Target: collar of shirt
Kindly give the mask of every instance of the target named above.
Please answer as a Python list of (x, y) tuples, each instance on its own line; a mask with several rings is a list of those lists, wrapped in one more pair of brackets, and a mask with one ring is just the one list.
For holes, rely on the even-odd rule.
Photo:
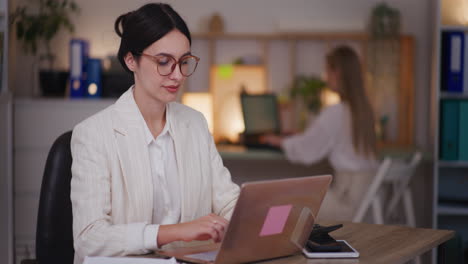
[(166, 118), (166, 122), (164, 127), (160, 134), (159, 134), (157, 138), (154, 138), (148, 126), (143, 117), (142, 116), (142, 120), (144, 124), (145, 141), (147, 144), (148, 145), (152, 143), (150, 142), (156, 141), (158, 137), (159, 138), (164, 137), (167, 133), (167, 135), (171, 136), (170, 130), (169, 129), (170, 125), (170, 121), (168, 111), (169, 108), (166, 106), (165, 116)]

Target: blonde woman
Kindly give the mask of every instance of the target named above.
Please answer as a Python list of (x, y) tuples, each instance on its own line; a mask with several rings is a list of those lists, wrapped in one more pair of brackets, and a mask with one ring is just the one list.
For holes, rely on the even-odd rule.
[(302, 133), (286, 137), (281, 137), (273, 135), (268, 135), (263, 138), (264, 142), (282, 148), (288, 160), (295, 163), (310, 164), (327, 158), (335, 171), (334, 182), (324, 201), (319, 213), (320, 219), (343, 220), (351, 220), (355, 210), (361, 200), (367, 186), (371, 179), (376, 167), (375, 157), (376, 153), (376, 137), (374, 129), (374, 115), (365, 91), (363, 76), (359, 57), (352, 48), (345, 46), (341, 46), (332, 50), (326, 57), (326, 70), (328, 87), (339, 94), (341, 103), (323, 109), (315, 120)]

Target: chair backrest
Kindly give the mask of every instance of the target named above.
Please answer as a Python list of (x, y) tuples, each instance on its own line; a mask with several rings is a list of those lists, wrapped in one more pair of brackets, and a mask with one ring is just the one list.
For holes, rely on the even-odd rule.
[[(372, 182), (353, 218), (353, 222), (361, 222), (363, 219), (368, 209), (373, 206), (374, 221), (378, 224), (383, 224), (384, 218), (384, 210), (385, 212), (385, 217), (388, 217), (390, 212), (394, 212), (396, 205), (400, 201), (405, 190), (409, 187), (409, 183), (422, 158), (422, 154), (416, 151), (409, 162), (405, 162), (401, 160), (387, 157), (382, 161)], [(384, 183), (389, 183), (394, 187), (391, 198), (389, 197), (390, 201), (385, 210), (383, 209), (384, 203), (380, 199), (379, 194)]]
[(49, 152), (46, 163), (41, 186), (38, 216), (36, 234), (36, 258), (39, 264), (64, 264), (73, 263), (74, 253), (72, 227), (72, 210), (70, 196), (71, 169), (72, 159), (70, 145), (72, 132), (70, 131), (63, 134), (55, 140)]
[(382, 184), (387, 173), (390, 168), (392, 161), (390, 157), (386, 157), (382, 162), (378, 169), (376, 174), (373, 179), (366, 194), (364, 195), (363, 199), (358, 208), (353, 218), (353, 222), (362, 222), (364, 218), (365, 214), (370, 207), (372, 202), (375, 200), (378, 191)]
[(393, 189), (393, 194), (386, 210), (385, 217), (388, 218), (392, 213), (396, 213), (396, 208), (397, 204), (401, 201), (405, 192), (409, 187), (410, 182), (412, 178), (416, 173), (417, 168), (422, 160), (422, 152), (415, 152), (409, 162), (398, 161), (393, 162), (392, 167), (387, 176), (383, 181), (392, 185)]

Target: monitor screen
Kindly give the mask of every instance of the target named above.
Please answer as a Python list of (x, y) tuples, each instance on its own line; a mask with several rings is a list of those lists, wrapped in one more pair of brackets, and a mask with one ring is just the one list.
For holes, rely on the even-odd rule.
[(276, 96), (272, 94), (261, 94), (257, 95), (245, 94), (241, 94), (241, 100), (245, 129), (245, 134), (273, 133), (280, 133), (280, 126)]

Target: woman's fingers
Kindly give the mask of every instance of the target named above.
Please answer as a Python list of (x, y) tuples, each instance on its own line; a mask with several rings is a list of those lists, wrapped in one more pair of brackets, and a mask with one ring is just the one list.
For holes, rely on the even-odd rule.
[(212, 237), (215, 242), (221, 242), (224, 237), (225, 231), (229, 222), (226, 219), (215, 214), (211, 214), (207, 216), (207, 217), (211, 223), (212, 230), (213, 229), (216, 233), (216, 235)]
[(223, 217), (219, 216), (215, 214), (211, 214), (209, 215), (208, 215), (212, 220), (217, 222), (225, 226), (230, 222)]
[(218, 216), (214, 214), (211, 214), (197, 219), (193, 221), (182, 224), (185, 230), (184, 234), (184, 241), (201, 240), (207, 240), (212, 239), (216, 242), (220, 242), (223, 238), (229, 222), (222, 217)]
[(216, 220), (214, 221), (213, 222), (213, 228), (216, 232), (217, 233), (217, 237), (216, 238), (212, 238), (216, 241), (214, 242), (219, 242), (223, 239), (225, 231), (225, 228), (223, 223), (217, 222)]

